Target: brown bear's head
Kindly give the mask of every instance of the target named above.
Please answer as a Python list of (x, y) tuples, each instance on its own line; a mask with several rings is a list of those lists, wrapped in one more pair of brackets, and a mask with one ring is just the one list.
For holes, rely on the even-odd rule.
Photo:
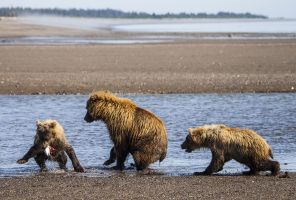
[(201, 148), (203, 146), (202, 133), (203, 132), (202, 129), (198, 128), (196, 129), (189, 128), (188, 132), (189, 132), (185, 140), (181, 146), (182, 149), (184, 149), (189, 153), (198, 148)]
[(90, 123), (96, 120), (100, 120), (102, 116), (101, 117), (103, 110), (104, 112), (104, 107), (106, 107), (108, 101), (109, 101), (108, 97), (113, 97), (112, 93), (111, 93), (107, 91), (101, 91), (91, 94), (91, 95), (87, 102), (86, 107), (87, 112), (84, 118), (85, 121), (89, 123)]
[(92, 94), (91, 95), (87, 102), (86, 106), (87, 112), (84, 118), (86, 122), (90, 123), (96, 120), (104, 120), (102, 121), (113, 119), (117, 117), (115, 112), (122, 110), (122, 109), (129, 110), (130, 113), (134, 112), (135, 108), (137, 107), (135, 103), (128, 99), (115, 96), (115, 95), (108, 91), (99, 91)]
[(49, 120), (41, 121), (37, 120), (36, 123), (36, 127), (37, 127), (36, 131), (39, 139), (43, 141), (47, 141), (54, 137), (54, 128), (56, 127), (57, 123), (57, 121), (53, 120)]

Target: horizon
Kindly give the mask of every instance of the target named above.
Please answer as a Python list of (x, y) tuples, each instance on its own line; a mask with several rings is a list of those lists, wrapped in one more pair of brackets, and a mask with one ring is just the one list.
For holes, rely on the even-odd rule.
[[(33, 12), (33, 10), (46, 9), (53, 10), (57, 9), (58, 10), (62, 10), (69, 11), (73, 9), (79, 11), (79, 10), (88, 11), (103, 11), (108, 10), (117, 12), (129, 13), (144, 14), (160, 16), (168, 14), (173, 15), (182, 15), (183, 13), (187, 15), (191, 15), (191, 14), (195, 15), (204, 14), (209, 16), (212, 15), (217, 16), (220, 14), (224, 13), (232, 15), (246, 15), (251, 14), (249, 15), (260, 17), (264, 17), (269, 18), (269, 16), (260, 14), (247, 12), (243, 13), (237, 12), (223, 11), (219, 11), (215, 13), (199, 12), (200, 13), (185, 12), (181, 12), (177, 13), (173, 12), (161, 13), (152, 13), (140, 11), (125, 11), (117, 9), (110, 8), (98, 9), (90, 8), (86, 9), (76, 8), (40, 8), (22, 7), (0, 7), (0, 9), (6, 8), (11, 9), (32, 9)], [(36, 14), (31, 14), (34, 15)], [(40, 14), (43, 15), (45, 14)]]
[(181, 2), (174, 0), (162, 0), (161, 2), (154, 0), (149, 1), (149, 3), (137, 0), (126, 0), (123, 2), (119, 2), (115, 0), (103, 0), (99, 2), (92, 0), (74, 0), (70, 2), (68, 1), (53, 0), (49, 1), (27, 0), (2, 0), (0, 3), (0, 7), (7, 7), (50, 8), (69, 9), (73, 8), (78, 9), (112, 9), (127, 12), (145, 12), (150, 14), (181, 13), (183, 12), (188, 13), (200, 13), (215, 14), (219, 12), (248, 13), (259, 15), (264, 15), (270, 18), (296, 18), (296, 14), (294, 10), (296, 6), (296, 1), (290, 0), (283, 0), (279, 3), (275, 0), (263, 0), (259, 2), (252, 0), (247, 1), (227, 0), (210, 0), (206, 2), (198, 0), (185, 0)]

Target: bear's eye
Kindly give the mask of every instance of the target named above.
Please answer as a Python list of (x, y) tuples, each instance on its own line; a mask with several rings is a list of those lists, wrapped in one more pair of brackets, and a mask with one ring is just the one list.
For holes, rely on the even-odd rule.
[(191, 141), (192, 140), (190, 136), (188, 135), (186, 139), (187, 141)]

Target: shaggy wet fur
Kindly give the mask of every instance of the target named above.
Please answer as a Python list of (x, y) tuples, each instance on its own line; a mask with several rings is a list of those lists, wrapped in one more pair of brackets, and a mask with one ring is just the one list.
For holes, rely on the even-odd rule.
[[(33, 157), (38, 165), (42, 171), (47, 171), (45, 163), (46, 160), (50, 160), (58, 162), (61, 169), (66, 169), (67, 157), (65, 153), (66, 152), (72, 162), (75, 171), (80, 172), (84, 172), (83, 168), (80, 164), (77, 158), (74, 150), (68, 142), (65, 137), (64, 130), (60, 124), (55, 120), (47, 120), (43, 121), (37, 121), (36, 124), (37, 128), (33, 146), (30, 149), (23, 157), (16, 162), (22, 164), (28, 162), (29, 159)], [(46, 155), (45, 150), (47, 147), (52, 149), (51, 155)]]
[(203, 174), (208, 175), (222, 170), (224, 163), (233, 159), (249, 167), (251, 169), (245, 174), (255, 175), (262, 171), (271, 171), (273, 175), (278, 175), (280, 169), (279, 162), (272, 160), (273, 157), (271, 148), (263, 138), (255, 132), (249, 129), (231, 128), (224, 125), (206, 125), (201, 127), (189, 129), (189, 133), (181, 147), (183, 149), (189, 152), (199, 148), (210, 148), (212, 153), (212, 160), (210, 164), (204, 172), (196, 172), (195, 175)]
[(108, 165), (116, 161), (117, 161), (116, 168), (121, 170), (124, 169), (124, 163), (129, 153), (132, 154), (137, 170), (146, 170), (150, 164), (157, 161), (161, 161), (166, 157), (167, 149), (167, 134), (163, 122), (152, 113), (137, 106), (135, 103), (128, 99), (117, 97), (111, 93), (106, 91), (101, 91), (92, 94), (87, 102), (87, 107), (86, 105), (87, 112), (84, 118), (86, 122), (92, 122), (95, 120), (102, 120), (107, 126), (110, 137), (114, 145), (110, 152), (110, 158), (104, 163)]

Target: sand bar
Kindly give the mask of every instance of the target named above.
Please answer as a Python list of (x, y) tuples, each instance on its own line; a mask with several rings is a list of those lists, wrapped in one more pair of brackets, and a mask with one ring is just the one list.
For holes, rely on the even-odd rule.
[(249, 40), (221, 41), (204, 40), (200, 41), (153, 44), (107, 45), (0, 45), (0, 94), (78, 94), (87, 94), (93, 90), (106, 89), (116, 92), (141, 93), (173, 93), (226, 92), (294, 92), (296, 87), (296, 40)]

